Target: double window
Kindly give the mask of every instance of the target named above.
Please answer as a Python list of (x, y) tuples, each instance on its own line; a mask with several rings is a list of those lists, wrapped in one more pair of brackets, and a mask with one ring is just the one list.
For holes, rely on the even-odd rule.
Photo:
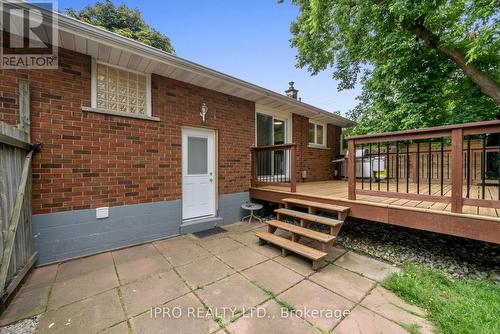
[(92, 107), (100, 110), (141, 116), (151, 116), (151, 96), (150, 92), (151, 88), (150, 79), (150, 75), (136, 72), (105, 64), (96, 61), (93, 65)]
[(322, 146), (326, 146), (326, 128), (324, 125), (310, 122), (309, 125), (309, 144), (313, 145)]

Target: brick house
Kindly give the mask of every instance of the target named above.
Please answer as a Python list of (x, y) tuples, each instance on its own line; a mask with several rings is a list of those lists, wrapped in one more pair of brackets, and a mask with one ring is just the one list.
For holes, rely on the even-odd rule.
[[(59, 27), (58, 69), (0, 69), (0, 121), (13, 125), (19, 122), (19, 81), (29, 81), (31, 106), (31, 142), (42, 144), (42, 148), (34, 157), (32, 167), (32, 206), (35, 249), (39, 252), (39, 264), (44, 264), (184, 233), (199, 231), (238, 220), (241, 216), (240, 205), (248, 199), (252, 176), (251, 147), (296, 143), (295, 169), (299, 181), (329, 180), (336, 175), (332, 162), (340, 153), (341, 128), (353, 126), (352, 121), (299, 101), (293, 82), (285, 95), (277, 93), (62, 15), (58, 15)], [(285, 155), (279, 159), (281, 173), (290, 172), (290, 159)], [(271, 155), (270, 176), (275, 178), (277, 155)]]

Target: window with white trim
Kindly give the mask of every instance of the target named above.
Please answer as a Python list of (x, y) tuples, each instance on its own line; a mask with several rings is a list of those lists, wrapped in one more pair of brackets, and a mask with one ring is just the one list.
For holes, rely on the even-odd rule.
[(309, 144), (314, 145), (322, 146), (326, 146), (326, 128), (324, 125), (310, 122), (309, 125)]
[(114, 112), (126, 113), (134, 115), (151, 116), (150, 75), (136, 72), (102, 63), (96, 61), (93, 65), (93, 85), (92, 90), (93, 94), (92, 103), (92, 107), (97, 109)]

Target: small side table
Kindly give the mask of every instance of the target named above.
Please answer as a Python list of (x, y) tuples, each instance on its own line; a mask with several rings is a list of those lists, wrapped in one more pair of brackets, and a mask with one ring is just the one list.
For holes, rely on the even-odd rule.
[(243, 221), (248, 218), (248, 223), (252, 223), (251, 222), (253, 218), (261, 222), (262, 222), (262, 219), (259, 217), (254, 215), (254, 211), (257, 211), (262, 209), (263, 207), (261, 204), (249, 202), (247, 202), (243, 204), (242, 203), (241, 208), (244, 210), (250, 211), (250, 215), (248, 215), (242, 218), (241, 220)]

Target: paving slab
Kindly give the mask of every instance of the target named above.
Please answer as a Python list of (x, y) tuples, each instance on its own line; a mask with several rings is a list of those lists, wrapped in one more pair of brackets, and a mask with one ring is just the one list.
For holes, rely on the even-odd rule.
[(332, 332), (335, 334), (350, 334), (354, 333), (363, 334), (378, 334), (382, 333), (387, 334), (408, 334), (408, 332), (400, 326), (365, 308), (358, 305), (354, 309), (349, 316), (340, 323)]
[(37, 288), (49, 286), (55, 281), (58, 269), (59, 264), (53, 264), (55, 265), (50, 265), (42, 267), (35, 268), (28, 273), (26, 278), (22, 284), (19, 290), (26, 290), (37, 289)]
[(378, 285), (361, 303), (365, 307), (397, 323), (410, 324), (415, 324), (420, 327), (420, 333), (433, 333), (433, 328), (430, 322), (423, 318), (426, 316), (424, 310), (416, 306), (408, 304), (393, 293)]
[[(280, 306), (273, 300), (269, 300), (261, 306), (259, 306), (259, 310), (241, 317), (226, 327), (230, 334), (260, 334), (264, 333), (281, 334), (316, 334), (320, 333), (304, 320), (299, 317), (290, 315), (286, 316), (282, 316), (282, 311)], [(264, 317), (259, 316), (264, 315)]]
[(269, 259), (268, 261), (261, 263), (242, 272), (243, 275), (251, 281), (255, 281), (265, 287), (277, 294), (301, 281), (304, 277), (282, 265)]
[(350, 309), (354, 307), (354, 303), (341, 296), (330, 291), (324, 288), (319, 285), (308, 280), (304, 280), (290, 289), (278, 296), (278, 298), (282, 299), (293, 305), (299, 315), (309, 322), (325, 331), (330, 330), (348, 314)]
[(275, 258), (278, 256), (281, 256), (281, 252), (282, 252), (280, 247), (270, 244), (260, 245), (256, 244), (248, 245), (248, 247), (256, 252), (265, 256), (270, 259)]
[(46, 308), (51, 287), (48, 286), (32, 289), (21, 291), (16, 294), (6, 310), (1, 314), (0, 321), (0, 326), (2, 326), (15, 322), (19, 320), (28, 318), (44, 312)]
[(121, 284), (129, 283), (149, 276), (158, 273), (163, 272), (171, 268), (171, 266), (152, 244), (146, 244), (117, 251), (112, 253), (119, 278)]
[(318, 272), (309, 277), (310, 280), (354, 302), (358, 302), (375, 286), (376, 282), (360, 275), (334, 265), (328, 265)]
[(268, 258), (252, 249), (248, 247), (244, 246), (239, 248), (238, 248), (227, 251), (218, 255), (219, 258), (227, 264), (236, 270), (242, 270), (249, 267), (257, 264), (264, 261), (268, 260)]
[(177, 267), (176, 270), (193, 289), (213, 282), (235, 273), (235, 271), (214, 256), (201, 259), (182, 266)]
[(57, 274), (56, 281), (61, 281), (71, 279), (78, 276), (103, 269), (112, 267), (114, 266), (112, 254), (109, 252), (104, 253), (77, 259), (66, 262), (60, 264)]
[(211, 256), (211, 255), (208, 251), (197, 244), (192, 240), (188, 238), (184, 237), (178, 237), (176, 238), (163, 240), (154, 243), (155, 246), (163, 255), (173, 266), (178, 266), (190, 263), (198, 259), (205, 258)]
[(151, 307), (163, 304), (180, 296), (189, 292), (189, 289), (173, 270), (169, 270), (169, 271), (152, 275), (153, 276), (120, 287), (123, 300), (128, 316), (134, 316), (145, 311), (149, 311)]
[[(180, 334), (207, 334), (216, 331), (220, 328), (206, 312), (200, 301), (191, 293), (163, 305), (158, 311), (163, 311), (156, 316), (154, 311), (144, 313), (130, 320), (134, 334), (148, 334), (152, 333), (159, 334), (169, 334), (173, 333)], [(189, 309), (201, 312), (199, 316), (194, 316), (189, 314)]]
[(242, 244), (230, 238), (226, 237), (220, 237), (222, 238), (203, 239), (196, 242), (211, 253), (216, 255), (230, 250), (236, 248), (242, 247)]
[(223, 312), (229, 308), (233, 311), (243, 310), (257, 305), (266, 300), (268, 297), (264, 292), (239, 274), (235, 274), (223, 279), (196, 291), (197, 294), (206, 305), (219, 314), (226, 324), (234, 315), (229, 312)]
[(57, 281), (53, 286), (48, 305), (48, 309), (54, 309), (73, 302), (84, 299), (113, 288), (117, 287), (119, 284), (113, 265), (99, 270), (90, 272), (73, 278), (61, 281)]
[(118, 291), (114, 289), (106, 292), (81, 301), (76, 302), (61, 308), (47, 312), (41, 316), (38, 329), (38, 333), (62, 333), (80, 334), (95, 333), (119, 323), (125, 320), (125, 315), (119, 301)]
[(109, 328), (99, 333), (102, 334), (128, 334), (129, 332), (127, 322), (122, 322)]
[(304, 276), (308, 276), (316, 272), (312, 268), (311, 261), (307, 259), (300, 256), (293, 254), (291, 254), (285, 257), (279, 256), (274, 258), (274, 262), (275, 261), (295, 271)]
[(252, 230), (252, 231), (240, 233), (231, 233), (230, 232), (229, 237), (237, 241), (246, 245), (253, 246), (257, 246), (258, 244), (258, 238), (255, 234), (255, 231)]
[(258, 227), (255, 223), (241, 222), (237, 222), (235, 223), (222, 226), (222, 228), (230, 232), (237, 233), (245, 232), (249, 231)]
[(345, 254), (338, 259), (334, 263), (337, 265), (349, 270), (362, 274), (362, 275), (374, 280), (381, 281), (391, 274), (400, 270), (398, 268), (384, 262), (379, 261), (374, 259), (367, 256), (361, 255), (350, 251)]

